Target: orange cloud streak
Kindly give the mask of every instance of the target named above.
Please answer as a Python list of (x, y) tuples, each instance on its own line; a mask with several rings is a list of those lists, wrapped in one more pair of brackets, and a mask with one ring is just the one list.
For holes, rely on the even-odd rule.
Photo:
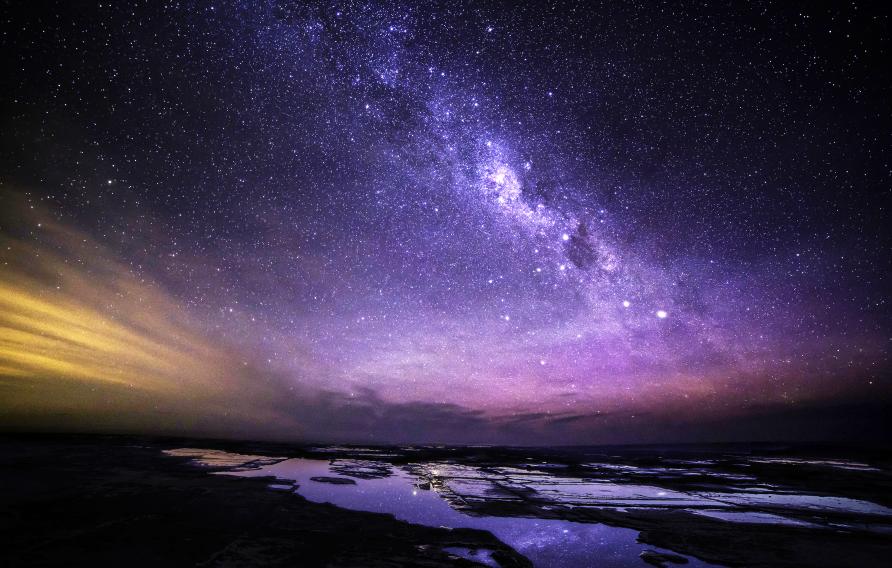
[(15, 195), (7, 194), (2, 199), (20, 213), (13, 223), (3, 222), (22, 237), (0, 236), (0, 419), (0, 423), (20, 427), (102, 429), (221, 434), (262, 434), (268, 431), (297, 433), (297, 425), (280, 404), (285, 388), (281, 382), (234, 348), (205, 335), (177, 301), (157, 285), (139, 275), (91, 237), (24, 208)]

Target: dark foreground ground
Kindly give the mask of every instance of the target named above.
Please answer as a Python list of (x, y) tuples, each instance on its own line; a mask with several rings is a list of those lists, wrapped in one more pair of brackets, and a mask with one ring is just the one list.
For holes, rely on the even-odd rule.
[[(212, 448), (251, 455), (331, 459), (333, 472), (359, 479), (387, 475), (394, 468), (409, 468), (422, 482), (418, 488), (436, 491), (455, 508), (476, 516), (553, 518), (640, 530), (638, 541), (722, 566), (885, 566), (892, 562), (892, 526), (887, 515), (749, 505), (733, 510), (777, 514), (811, 526), (731, 523), (696, 514), (697, 506), (636, 505), (613, 507), (554, 496), (573, 479), (655, 487), (696, 496), (715, 491), (743, 495), (756, 489), (866, 500), (881, 508), (892, 507), (892, 470), (887, 452), (860, 452), (857, 462), (841, 462), (839, 449), (766, 447), (753, 451), (738, 447), (569, 449), (421, 448), (319, 448), (203, 440), (84, 436), (9, 435), (0, 437), (0, 566), (480, 566), (445, 549), (456, 548), (493, 550), (491, 560), (504, 568), (531, 565), (527, 559), (486, 531), (428, 527), (401, 522), (389, 515), (349, 510), (307, 500), (294, 492), (269, 490), (270, 477), (239, 477), (209, 474), (216, 468), (198, 467), (190, 458), (165, 456), (161, 451), (187, 447)], [(477, 483), (498, 478), (498, 490), (476, 494), (450, 489), (450, 483), (464, 474)], [(629, 566), (668, 565), (657, 558), (634, 557)], [(809, 456), (790, 464), (792, 454)], [(536, 486), (540, 491), (516, 490)]]
[(315, 566), (358, 567), (399, 566), (478, 566), (473, 562), (457, 558), (441, 549), (452, 546), (495, 549), (504, 566), (529, 566), (528, 561), (484, 531), (450, 530), (410, 525), (386, 515), (343, 510), (331, 505), (311, 503), (297, 495), (268, 490), (268, 480), (214, 476), (188, 464), (186, 459), (162, 458), (155, 443), (144, 440), (30, 437), (7, 437), (0, 440), (0, 566)]

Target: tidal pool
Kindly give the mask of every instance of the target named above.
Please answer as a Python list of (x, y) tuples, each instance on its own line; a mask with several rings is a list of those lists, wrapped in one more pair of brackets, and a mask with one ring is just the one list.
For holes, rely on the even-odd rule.
[[(310, 501), (325, 502), (347, 509), (386, 513), (406, 522), (437, 527), (485, 529), (531, 560), (536, 566), (576, 568), (590, 566), (609, 568), (638, 567), (645, 566), (638, 554), (646, 550), (667, 551), (637, 543), (638, 531), (599, 524), (521, 517), (471, 516), (454, 509), (434, 491), (419, 488), (420, 480), (405, 470), (395, 467), (391, 476), (374, 479), (353, 479), (355, 484), (345, 485), (311, 481), (312, 477), (343, 477), (331, 468), (328, 460), (299, 459), (295, 458), (249, 470), (217, 472), (223, 475), (250, 477), (275, 476), (275, 489), (282, 489), (285, 481), (293, 482), (295, 491)], [(486, 564), (493, 562), (486, 551), (456, 549), (449, 552)], [(710, 565), (690, 557), (686, 566), (697, 567)]]

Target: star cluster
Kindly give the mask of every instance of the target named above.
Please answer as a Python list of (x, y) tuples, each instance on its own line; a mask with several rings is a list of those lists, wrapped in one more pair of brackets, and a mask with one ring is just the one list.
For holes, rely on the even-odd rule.
[[(11, 54), (4, 106), (3, 186), (53, 222), (77, 228), (101, 244), (133, 280), (166, 290), (160, 309), (188, 312), (190, 342), (221, 341), (250, 356), (253, 372), (236, 384), (248, 393), (266, 372), (303, 401), (294, 408), (307, 436), (400, 438), (407, 423), (419, 429), (416, 439), (574, 443), (652, 439), (671, 425), (685, 439), (713, 424), (786, 409), (888, 399), (889, 160), (889, 14), (874, 5), (754, 5), (730, 7), (685, 3), (557, 3), (517, 6), (494, 3), (99, 2), (87, 8), (47, 4), (4, 16), (3, 50)], [(4, 220), (3, 230), (18, 237), (7, 249), (6, 283), (41, 242), (65, 258), (67, 244), (44, 236), (39, 215)], [(79, 278), (109, 277), (88, 262)], [(140, 286), (133, 286), (121, 302), (138, 303)], [(359, 409), (369, 417), (360, 425), (344, 417)], [(16, 374), (30, 372), (17, 358)]]

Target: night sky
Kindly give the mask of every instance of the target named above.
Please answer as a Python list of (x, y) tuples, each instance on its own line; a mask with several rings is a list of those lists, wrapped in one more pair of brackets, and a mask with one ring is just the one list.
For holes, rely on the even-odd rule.
[(892, 396), (889, 305), (892, 112), (889, 13), (882, 3), (488, 3), (145, 2), (3, 2), (2, 17), (3, 81), (0, 166), (0, 427), (170, 433), (368, 442), (557, 443), (881, 438)]

